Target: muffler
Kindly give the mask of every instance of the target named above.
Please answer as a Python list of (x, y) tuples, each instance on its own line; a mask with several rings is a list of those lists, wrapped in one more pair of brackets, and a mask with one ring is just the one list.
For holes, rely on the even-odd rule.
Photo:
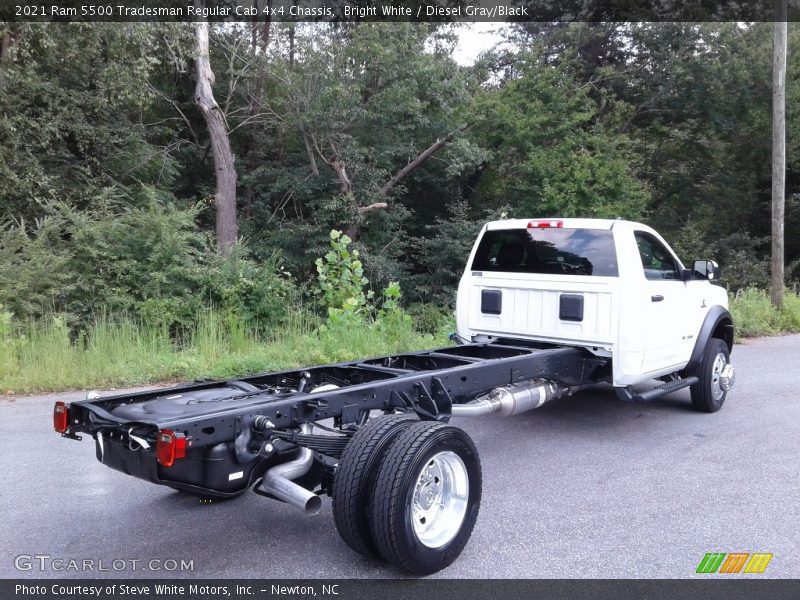
[[(261, 490), (311, 515), (317, 514), (321, 510), (322, 502), (319, 496), (292, 481), (308, 473), (313, 463), (314, 453), (310, 448), (301, 448), (298, 457), (291, 461), (277, 465), (266, 471), (260, 486)], [(311, 424), (303, 424), (300, 428), (302, 433), (310, 434), (312, 430)]]
[(467, 404), (453, 404), (451, 416), (481, 416), (495, 413), (504, 417), (516, 415), (539, 407), (545, 403), (560, 397), (568, 390), (549, 380), (533, 380), (529, 382), (505, 387), (496, 388), (486, 394)]

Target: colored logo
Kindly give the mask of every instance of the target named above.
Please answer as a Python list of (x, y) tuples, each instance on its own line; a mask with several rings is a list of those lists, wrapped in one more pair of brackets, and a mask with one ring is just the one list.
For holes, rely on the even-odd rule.
[(723, 574), (730, 574), (747, 573), (754, 574), (763, 573), (766, 568), (773, 557), (773, 553), (706, 553), (696, 570), (697, 573), (708, 574), (718, 573)]

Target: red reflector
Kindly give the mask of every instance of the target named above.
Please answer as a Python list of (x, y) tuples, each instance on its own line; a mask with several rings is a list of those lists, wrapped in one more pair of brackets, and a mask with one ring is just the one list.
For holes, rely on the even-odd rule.
[(176, 459), (184, 458), (186, 451), (186, 439), (184, 435), (168, 429), (161, 429), (158, 434), (156, 448), (157, 461), (164, 467), (171, 467)]
[(53, 420), (55, 432), (62, 433), (67, 432), (68, 426), (68, 410), (66, 405), (63, 401), (59, 401), (54, 404)]
[(529, 222), (527, 226), (529, 228), (563, 228), (563, 220), (535, 220)]

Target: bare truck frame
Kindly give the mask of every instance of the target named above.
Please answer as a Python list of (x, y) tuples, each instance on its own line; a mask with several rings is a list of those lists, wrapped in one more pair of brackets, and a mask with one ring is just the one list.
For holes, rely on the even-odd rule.
[[(292, 371), (264, 374), (226, 382), (202, 382), (166, 389), (55, 405), (55, 426), (64, 436), (79, 439), (82, 432), (95, 438), (97, 459), (110, 468), (182, 491), (220, 498), (234, 497), (252, 487), (255, 492), (280, 499), (313, 514), (321, 509), (320, 495), (337, 493), (337, 472), (359, 470), (347, 464), (346, 448), (366, 445), (368, 450), (352, 457), (358, 462), (373, 458), (355, 474), (363, 490), (345, 490), (348, 496), (355, 492), (354, 506), (345, 507), (334, 499), (334, 514), (341, 534), (359, 552), (382, 555), (370, 535), (372, 514), (344, 515), (335, 513), (347, 510), (363, 514), (368, 500), (364, 497), (379, 475), (376, 468), (385, 448), (371, 448), (415, 427), (452, 435), (456, 428), (434, 425), (447, 423), (452, 415), (516, 414), (536, 407), (574, 387), (609, 379), (608, 361), (577, 348), (500, 339), (491, 344), (471, 344)], [(440, 560), (408, 565), (390, 557), (391, 562), (416, 574), (445, 567)], [(464, 510), (475, 509), (468, 530), (472, 530), (479, 500), (467, 489)], [(312, 432), (313, 424), (333, 418), (333, 428), (318, 424), (319, 434)], [(371, 411), (383, 411), (385, 416), (368, 419)], [(444, 472), (439, 481), (458, 474)]]

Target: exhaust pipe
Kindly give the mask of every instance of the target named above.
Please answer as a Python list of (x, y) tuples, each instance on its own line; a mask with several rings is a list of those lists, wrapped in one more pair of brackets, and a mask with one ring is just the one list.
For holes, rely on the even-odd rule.
[(452, 416), (470, 417), (487, 415), (495, 413), (505, 417), (519, 414), (536, 408), (551, 400), (561, 397), (566, 390), (553, 382), (545, 380), (534, 380), (530, 382), (511, 386), (497, 388), (469, 403), (460, 405), (454, 404), (452, 408)]
[[(308, 448), (301, 448), (299, 456), (294, 460), (274, 466), (265, 473), (260, 488), (269, 494), (289, 504), (302, 510), (307, 514), (312, 515), (316, 514), (321, 510), (322, 502), (319, 496), (292, 481), (308, 473), (313, 463), (314, 457), (313, 451)], [(311, 433), (312, 429), (311, 424), (302, 424), (301, 431), (306, 434)]]

